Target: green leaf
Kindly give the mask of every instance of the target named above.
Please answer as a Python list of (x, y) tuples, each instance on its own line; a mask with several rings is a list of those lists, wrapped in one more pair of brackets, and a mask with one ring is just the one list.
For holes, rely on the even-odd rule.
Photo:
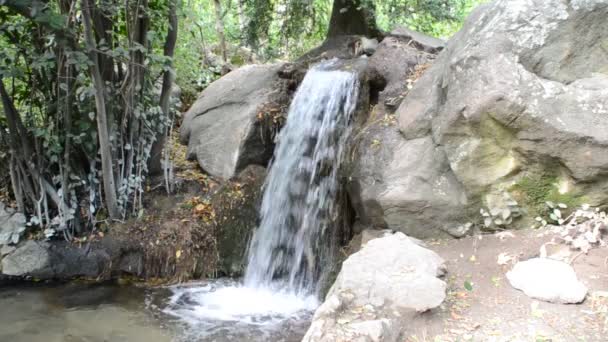
[(464, 283), (464, 287), (467, 291), (471, 291), (473, 290), (473, 286), (471, 282), (468, 280), (467, 279)]

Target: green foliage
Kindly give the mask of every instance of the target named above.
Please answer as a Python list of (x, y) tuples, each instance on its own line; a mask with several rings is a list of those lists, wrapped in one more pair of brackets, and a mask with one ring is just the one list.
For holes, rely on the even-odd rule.
[(558, 187), (558, 177), (547, 173), (539, 175), (522, 177), (512, 189), (522, 194), (525, 202), (529, 207), (531, 213), (538, 216), (549, 216), (553, 208), (546, 203), (562, 204), (569, 208), (574, 208), (580, 205), (584, 202), (584, 198), (572, 193), (560, 193)]
[[(224, 11), (222, 15), (228, 47), (228, 59), (232, 65), (237, 66), (255, 61), (263, 62), (278, 59), (294, 59), (322, 43), (326, 35), (333, 4), (333, 0), (237, 0), (231, 1), (221, 0)], [(182, 87), (184, 104), (190, 104), (200, 91), (221, 75), (223, 62), (220, 57), (218, 33), (215, 28), (216, 17), (212, 0), (193, 0), (185, 2), (181, 14), (178, 44), (175, 57), (176, 82)], [(375, 6), (376, 20), (382, 30), (389, 30), (398, 25), (405, 25), (421, 32), (440, 37), (449, 37), (459, 29), (466, 15), (477, 5), (487, 0), (431, 0), (427, 1), (401, 0), (372, 1), (364, 0), (363, 6)], [(248, 56), (244, 56), (243, 51), (248, 51)], [(239, 3), (242, 10), (239, 14)]]
[(168, 8), (166, 1), (150, 0), (147, 7), (140, 2), (91, 1), (94, 25), (93, 29), (99, 57), (91, 58), (85, 46), (83, 21), (80, 6), (84, 2), (73, 0), (34, 1), (22, 0), (6, 0), (8, 6), (0, 8), (0, 80), (7, 93), (2, 99), (9, 102), (14, 109), (11, 130), (4, 111), (13, 109), (4, 108), (0, 121), (0, 145), (11, 145), (11, 163), (17, 174), (19, 193), (14, 195), (20, 207), (32, 215), (31, 224), (47, 228), (46, 232), (58, 231), (71, 236), (79, 215), (83, 213), (94, 226), (96, 213), (102, 210), (103, 197), (100, 190), (99, 153), (96, 90), (93, 85), (90, 67), (98, 64), (105, 86), (103, 90), (109, 125), (110, 147), (119, 205), (124, 216), (140, 205), (152, 144), (169, 123), (167, 115), (159, 107), (158, 81), (164, 72), (171, 72), (171, 58), (164, 56), (163, 47), (168, 26), (167, 18)]
[(390, 30), (396, 25), (404, 25), (414, 30), (437, 37), (444, 38), (448, 38), (460, 29), (464, 20), (473, 8), (480, 4), (489, 0), (428, 0), (424, 1), (412, 0), (389, 0), (377, 2), (377, 18), (380, 28), (386, 30)]

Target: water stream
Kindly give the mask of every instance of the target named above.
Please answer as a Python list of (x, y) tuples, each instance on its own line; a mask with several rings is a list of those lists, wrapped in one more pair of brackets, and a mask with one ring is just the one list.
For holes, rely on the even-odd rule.
[[(187, 322), (197, 334), (211, 341), (227, 334), (235, 336), (235, 340), (266, 341), (299, 340), (308, 326), (310, 317), (318, 305), (319, 292), (332, 262), (333, 246), (331, 224), (337, 213), (335, 206), (338, 189), (338, 170), (358, 94), (358, 77), (352, 72), (336, 70), (337, 60), (319, 64), (309, 70), (297, 91), (290, 107), (286, 123), (279, 135), (278, 142), (266, 182), (261, 208), (261, 222), (252, 239), (248, 253), (248, 266), (242, 282), (218, 282), (196, 287), (176, 287), (166, 312)], [(253, 339), (250, 331), (258, 331)]]
[(268, 175), (261, 210), (261, 223), (252, 240), (244, 282), (247, 287), (278, 287), (302, 295), (317, 294), (324, 267), (330, 260), (332, 243), (328, 229), (335, 214), (335, 206), (338, 187), (338, 169), (351, 116), (356, 104), (358, 84), (356, 75), (350, 72), (330, 70), (335, 62), (328, 62), (317, 66), (308, 72), (296, 94), (290, 108), (286, 124), (281, 131), (273, 162)]

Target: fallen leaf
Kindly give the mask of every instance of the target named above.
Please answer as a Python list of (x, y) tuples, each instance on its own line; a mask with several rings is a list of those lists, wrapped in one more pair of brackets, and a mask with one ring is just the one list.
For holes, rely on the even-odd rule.
[(497, 264), (500, 265), (506, 265), (514, 261), (515, 261), (515, 257), (506, 252), (502, 252), (504, 253), (500, 253), (497, 258)]
[(508, 237), (513, 237), (514, 239), (515, 235), (512, 232), (506, 231), (502, 232), (501, 232), (494, 234), (501, 240), (503, 240)]
[(457, 320), (463, 319), (461, 318), (463, 317), (459, 315), (452, 311), (451, 314), (452, 319)]
[(467, 280), (467, 281), (464, 282), (464, 287), (467, 291), (471, 291), (473, 290), (473, 286), (472, 282), (471, 282)]

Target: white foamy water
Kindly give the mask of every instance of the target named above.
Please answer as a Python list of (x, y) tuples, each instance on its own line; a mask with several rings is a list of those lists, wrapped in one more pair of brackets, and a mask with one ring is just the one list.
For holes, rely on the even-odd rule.
[(203, 284), (194, 284), (170, 287), (171, 295), (158, 306), (179, 327), (176, 342), (234, 342), (238, 341), (257, 342), (293, 342), (300, 341), (308, 326), (313, 313), (320, 303), (314, 295), (299, 296), (280, 289), (256, 288), (249, 288), (236, 281), (219, 280)]
[(244, 281), (250, 287), (272, 287), (280, 281), (289, 292), (318, 294), (320, 284), (332, 265), (332, 249), (335, 244), (333, 224), (337, 214), (336, 198), (339, 190), (338, 174), (351, 119), (358, 96), (358, 79), (355, 73), (335, 69), (337, 60), (332, 60), (318, 65), (309, 70), (297, 91), (290, 107), (285, 126), (281, 130), (273, 161), (266, 181), (260, 216), (261, 222), (253, 237), (249, 250), (248, 263)]
[(316, 309), (319, 303), (316, 297), (311, 295), (301, 296), (280, 289), (258, 288), (250, 288), (237, 284), (214, 283), (203, 286), (191, 287), (173, 287), (173, 294), (165, 311), (167, 313), (179, 317), (192, 324), (196, 324), (202, 320), (233, 321), (240, 321), (256, 325), (271, 325), (290, 318), (297, 318)]

